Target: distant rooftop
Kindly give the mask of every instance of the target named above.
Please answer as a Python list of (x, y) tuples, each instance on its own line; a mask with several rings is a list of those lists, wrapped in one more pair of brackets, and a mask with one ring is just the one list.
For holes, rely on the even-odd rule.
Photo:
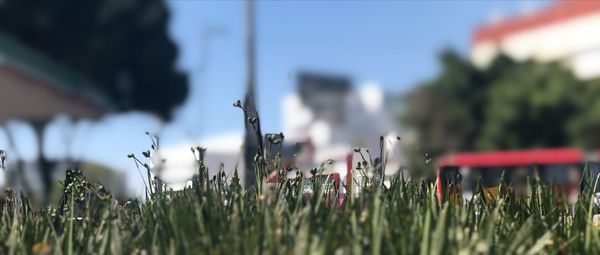
[(600, 12), (600, 1), (593, 1), (562, 0), (554, 3), (549, 7), (529, 14), (513, 17), (503, 21), (482, 25), (477, 28), (474, 34), (473, 40), (473, 44), (488, 41), (497, 41), (508, 35), (549, 25), (555, 23), (568, 21), (568, 20), (586, 15)]
[(17, 70), (25, 73), (51, 86), (55, 90), (64, 95), (71, 97), (76, 97), (80, 103), (83, 103), (103, 111), (108, 111), (114, 108), (109, 100), (101, 93), (92, 87), (90, 82), (68, 68), (47, 58), (47, 57), (19, 42), (15, 39), (6, 34), (0, 33), (0, 66), (8, 66), (13, 70)]
[(298, 75), (298, 89), (303, 100), (312, 95), (316, 93), (330, 92), (337, 93), (345, 93), (350, 91), (351, 80), (346, 77), (337, 75), (303, 72)]

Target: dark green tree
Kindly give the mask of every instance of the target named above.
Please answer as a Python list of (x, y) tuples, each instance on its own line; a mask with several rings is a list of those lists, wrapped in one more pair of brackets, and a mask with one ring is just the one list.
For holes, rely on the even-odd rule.
[(569, 137), (573, 140), (574, 144), (581, 146), (587, 149), (600, 149), (600, 79), (597, 79), (585, 82), (584, 87), (572, 91), (576, 101), (577, 113), (566, 126), (569, 133)]
[(407, 108), (402, 118), (403, 124), (416, 130), (416, 145), (413, 150), (408, 151), (411, 169), (424, 170), (434, 170), (427, 166), (431, 159), (447, 151), (459, 151), (464, 150), (472, 146), (472, 142), (478, 134), (478, 121), (482, 116), (480, 104), (485, 103), (485, 83), (481, 82), (482, 77), (470, 63), (455, 52), (447, 49), (440, 54), (441, 72), (437, 77), (418, 86), (406, 96)]
[(61, 1), (55, 0), (43, 1), (33, 0), (0, 0), (0, 31), (10, 35), (23, 43), (74, 70), (90, 81), (111, 100), (118, 110), (129, 110), (133, 109), (152, 112), (168, 120), (173, 108), (184, 100), (188, 91), (187, 76), (175, 69), (175, 62), (178, 50), (166, 32), (169, 14), (164, 1), (154, 0)]
[(416, 131), (416, 143), (419, 150), (412, 151), (412, 167), (418, 169), (433, 169), (423, 164), (443, 153), (461, 151), (475, 151), (501, 149), (516, 149), (541, 147), (578, 146), (586, 148), (600, 148), (600, 80), (578, 80), (567, 66), (559, 63), (538, 63), (531, 61), (514, 61), (505, 56), (500, 56), (493, 61), (489, 67), (482, 69), (476, 68), (465, 58), (450, 50), (444, 50), (440, 56), (441, 70), (437, 76), (414, 89), (406, 98), (408, 102), (403, 118), (405, 124)]
[(556, 63), (546, 64), (539, 64), (529, 62), (515, 63), (513, 67), (508, 69), (505, 74), (487, 82), (491, 85), (488, 92), (489, 100), (485, 106), (485, 118), (481, 125), (481, 133), (472, 149), (479, 150), (527, 148), (536, 147), (551, 147), (575, 145), (575, 140), (570, 136), (567, 127), (574, 117), (581, 113), (578, 100), (580, 95), (586, 91), (588, 84), (578, 81), (568, 69)]

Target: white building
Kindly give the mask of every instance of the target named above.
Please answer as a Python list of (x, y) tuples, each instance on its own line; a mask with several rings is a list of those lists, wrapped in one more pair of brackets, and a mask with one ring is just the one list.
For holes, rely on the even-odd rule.
[[(386, 150), (389, 159), (386, 169), (386, 174), (393, 174), (401, 165), (399, 149), (390, 109), (386, 108), (385, 96), (380, 87), (374, 83), (365, 84), (356, 90), (351, 87), (350, 81), (339, 77), (316, 75), (299, 75), (297, 92), (286, 96), (282, 101), (282, 115), (284, 139), (284, 160), (290, 160), (294, 145), (300, 143), (307, 145), (295, 160), (297, 167), (304, 168), (318, 167), (321, 163), (333, 160), (333, 166), (327, 170), (338, 172), (342, 178), (346, 175), (346, 158), (354, 147), (365, 147), (370, 149), (373, 158), (379, 157), (379, 137), (385, 134)], [(200, 146), (207, 148), (205, 160), (211, 175), (217, 174), (222, 162), (227, 175), (231, 175), (236, 167), (243, 181), (242, 133), (235, 133), (182, 143), (177, 145), (165, 147), (160, 150), (160, 157), (165, 158), (163, 179), (174, 188), (182, 187), (191, 176), (197, 173), (198, 165), (194, 158), (190, 148)]]
[(471, 51), (471, 60), (478, 67), (485, 67), (501, 52), (517, 60), (533, 59), (541, 62), (560, 61), (571, 67), (579, 78), (586, 79), (600, 76), (600, 1), (586, 1), (562, 0), (554, 3), (547, 8), (478, 27), (474, 33)]
[(193, 176), (198, 173), (199, 165), (196, 159), (198, 155), (193, 153), (191, 149), (200, 146), (206, 149), (204, 162), (208, 168), (210, 176), (216, 175), (220, 170), (222, 165), (227, 176), (232, 176), (234, 169), (239, 169), (240, 179), (243, 174), (243, 160), (242, 153), (243, 133), (231, 133), (211, 137), (206, 139), (193, 140), (182, 143), (161, 148), (158, 153), (158, 157), (165, 160), (162, 165), (163, 171), (161, 177), (169, 186), (176, 189), (184, 187)]
[(389, 160), (386, 167), (386, 174), (394, 174), (401, 167), (401, 158), (397, 138), (397, 130), (394, 124), (392, 113), (394, 109), (386, 108), (386, 98), (380, 86), (375, 83), (367, 83), (357, 89), (353, 89), (349, 80), (342, 77), (324, 75), (302, 74), (298, 78), (298, 86), (297, 93), (293, 93), (284, 98), (282, 105), (282, 110), (284, 133), (288, 143), (311, 143), (313, 157), (308, 158), (309, 162), (300, 162), (306, 165), (317, 165), (330, 159), (334, 161), (334, 169), (344, 177), (346, 173), (346, 158), (354, 147), (368, 148), (372, 157), (380, 157), (380, 136), (385, 136), (385, 152)]

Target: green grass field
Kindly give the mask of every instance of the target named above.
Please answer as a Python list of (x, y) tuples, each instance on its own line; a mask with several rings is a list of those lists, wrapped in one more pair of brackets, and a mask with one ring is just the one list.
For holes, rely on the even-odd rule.
[(535, 178), (530, 181), (530, 196), (521, 200), (515, 199), (505, 184), (501, 184), (499, 198), (493, 202), (480, 199), (476, 202), (439, 203), (433, 183), (392, 179), (390, 187), (366, 186), (359, 197), (346, 199), (342, 205), (327, 201), (336, 201), (324, 193), (319, 183), (314, 184), (315, 195), (309, 197), (303, 196), (303, 180), (287, 181), (277, 184), (258, 184), (256, 189), (244, 190), (236, 176), (225, 177), (223, 173), (210, 180), (196, 178), (188, 190), (172, 192), (156, 192), (144, 202), (132, 201), (120, 204), (100, 184), (89, 184), (78, 171), (69, 171), (65, 184), (64, 201), (53, 209), (35, 212), (30, 209), (26, 197), (19, 201), (11, 195), (2, 207), (0, 229), (0, 254), (277, 254), (471, 254), (480, 253), (503, 254), (536, 254), (579, 253), (598, 254), (600, 250), (600, 233), (592, 224), (594, 205), (591, 196), (581, 196), (574, 208), (560, 203), (554, 191), (537, 184)]

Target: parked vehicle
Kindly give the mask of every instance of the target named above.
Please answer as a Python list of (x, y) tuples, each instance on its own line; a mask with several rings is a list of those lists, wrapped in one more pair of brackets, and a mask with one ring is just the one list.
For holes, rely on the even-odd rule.
[[(599, 153), (588, 153), (576, 148), (554, 148), (550, 149), (515, 150), (505, 151), (476, 152), (462, 153), (444, 155), (437, 160), (437, 194), (439, 199), (443, 201), (460, 199), (461, 194), (465, 199), (471, 199), (481, 186), (484, 197), (488, 199), (495, 199), (498, 193), (498, 186), (501, 180), (505, 181), (515, 193), (518, 198), (526, 194), (527, 178), (536, 173), (543, 183), (553, 185), (555, 189), (566, 196), (571, 204), (575, 202), (579, 194), (585, 189), (591, 189), (595, 193), (600, 192), (600, 184), (594, 188), (594, 183), (600, 172), (600, 163), (597, 162)], [(478, 181), (480, 186), (476, 188)]]

